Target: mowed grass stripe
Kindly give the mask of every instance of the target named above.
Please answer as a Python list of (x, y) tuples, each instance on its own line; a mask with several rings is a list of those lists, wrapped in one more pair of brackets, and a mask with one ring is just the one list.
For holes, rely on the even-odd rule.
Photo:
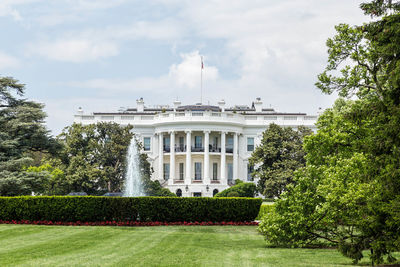
[[(290, 249), (266, 248), (265, 242), (254, 226), (173, 226), (151, 227), (90, 227), (15, 225), (0, 225), (1, 242), (0, 247), (0, 266), (348, 266), (352, 261), (343, 257), (336, 250), (328, 249)], [(369, 259), (364, 259), (362, 263), (367, 263)]]
[[(105, 227), (69, 227), (76, 228), (85, 232), (83, 236), (80, 232), (71, 236), (67, 236), (63, 239), (52, 239), (45, 245), (42, 244), (29, 251), (30, 256), (26, 255), (24, 250), (18, 251), (21, 257), (19, 262), (14, 261), (12, 265), (23, 264), (28, 264), (32, 266), (42, 266), (46, 265), (51, 266), (76, 266), (88, 264), (89, 262), (97, 263), (105, 262), (109, 264), (117, 263), (127, 257), (132, 258), (146, 250), (152, 250), (153, 246), (157, 245), (158, 240), (144, 232), (135, 234), (134, 244), (132, 244), (131, 236), (126, 234), (118, 229), (109, 229), (102, 231)], [(41, 254), (46, 250), (46, 255)], [(162, 235), (168, 235), (167, 232)]]

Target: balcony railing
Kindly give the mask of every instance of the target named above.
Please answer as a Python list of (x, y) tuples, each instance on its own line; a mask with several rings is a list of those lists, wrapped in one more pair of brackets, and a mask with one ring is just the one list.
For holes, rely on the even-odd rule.
[(209, 148), (209, 152), (218, 152), (216, 153), (221, 152), (221, 148), (220, 147), (210, 146)]
[(204, 152), (204, 147), (191, 147), (191, 151), (194, 152)]
[(180, 145), (178, 146), (175, 147), (175, 152), (186, 152), (186, 145)]
[[(204, 152), (206, 148), (202, 147), (198, 147), (192, 146), (191, 148), (191, 152)], [(219, 147), (210, 146), (209, 148), (209, 152), (218, 153), (220, 153), (222, 149)], [(176, 146), (175, 148), (175, 152), (186, 152), (186, 145), (184, 146)], [(163, 152), (168, 153), (172, 152), (171, 151), (171, 148), (168, 146), (164, 146), (163, 148)], [(226, 153), (233, 153), (233, 148), (226, 148)]]

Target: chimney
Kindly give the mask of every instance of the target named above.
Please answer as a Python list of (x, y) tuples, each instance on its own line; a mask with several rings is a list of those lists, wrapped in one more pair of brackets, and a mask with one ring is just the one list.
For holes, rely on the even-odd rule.
[(144, 101), (142, 97), (140, 99), (136, 100), (137, 104), (137, 112), (143, 112), (144, 110)]
[(256, 111), (257, 112), (262, 112), (262, 102), (260, 97), (257, 97), (255, 102), (254, 103)]
[(175, 112), (177, 108), (181, 105), (181, 101), (177, 100), (176, 99), (173, 103), (174, 109)]
[(225, 110), (225, 102), (222, 98), (222, 100), (218, 101), (218, 105), (221, 109), (222, 112), (226, 111)]

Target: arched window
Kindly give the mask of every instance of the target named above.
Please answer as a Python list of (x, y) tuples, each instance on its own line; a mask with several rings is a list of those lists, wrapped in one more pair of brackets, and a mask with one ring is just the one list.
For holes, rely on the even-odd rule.
[(219, 192), (218, 189), (214, 189), (213, 192), (213, 196), (214, 196)]
[(183, 196), (182, 195), (182, 190), (181, 189), (177, 189), (176, 191), (176, 195), (179, 197)]

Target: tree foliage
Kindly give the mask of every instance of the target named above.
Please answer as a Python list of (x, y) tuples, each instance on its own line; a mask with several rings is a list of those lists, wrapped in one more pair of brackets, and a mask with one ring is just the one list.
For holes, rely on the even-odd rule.
[[(126, 159), (127, 151), (132, 138), (136, 138), (131, 131), (132, 126), (122, 126), (118, 124), (101, 122), (101, 123), (86, 125), (78, 124), (74, 124), (66, 128), (59, 137), (64, 144), (64, 148), (60, 154), (61, 161), (60, 168), (64, 169), (66, 183), (63, 191), (67, 192), (76, 191), (81, 191), (96, 195), (104, 194), (106, 192), (119, 192), (123, 190), (125, 173), (127, 164)], [(168, 189), (162, 188), (159, 182), (151, 180), (152, 170), (146, 154), (140, 154), (140, 165), (141, 175), (146, 195), (155, 196), (175, 196)]]
[(293, 182), (293, 172), (297, 169), (305, 166), (304, 152), (302, 147), (304, 136), (311, 134), (312, 132), (309, 128), (301, 127), (296, 131), (289, 127), (282, 127), (275, 124), (271, 124), (266, 131), (264, 131), (261, 143), (254, 151), (249, 161), (253, 165), (255, 166), (254, 175), (259, 178), (257, 189), (260, 193), (269, 198), (275, 197), (279, 197), (282, 192), (285, 191), (286, 186)]
[(42, 104), (27, 100), (22, 98), (25, 89), (24, 85), (20, 83), (15, 79), (8, 77), (1, 77), (0, 80), (0, 195), (12, 195), (31, 194), (33, 191), (37, 193), (43, 193), (45, 189), (43, 185), (48, 177), (45, 173), (30, 173), (24, 171), (24, 167), (30, 165), (33, 161), (32, 156), (32, 152), (45, 151), (55, 154), (59, 148), (58, 144), (49, 134), (44, 125), (44, 120), (46, 115), (43, 111), (43, 106)]
[(361, 6), (367, 14), (374, 16), (384, 16), (377, 20), (359, 27), (353, 27), (343, 24), (336, 27), (337, 35), (327, 41), (329, 57), (326, 69), (318, 78), (317, 87), (326, 93), (338, 92), (341, 97), (356, 96), (356, 100), (338, 100), (332, 109), (328, 109), (318, 120), (318, 133), (305, 138), (306, 168), (296, 173), (296, 184), (288, 187), (288, 191), (282, 195), (282, 199), (277, 201), (273, 215), (264, 218), (260, 228), (271, 244), (285, 246), (298, 246), (309, 245), (324, 240), (336, 245), (342, 253), (357, 262), (363, 257), (362, 251), (369, 248), (373, 264), (383, 262), (385, 254), (388, 261), (394, 261), (391, 252), (400, 250), (400, 65), (400, 18), (398, 1), (382, 1), (366, 3)]
[(74, 124), (64, 129), (63, 133), (59, 137), (65, 146), (60, 154), (61, 163), (65, 173), (67, 184), (67, 191), (82, 191), (91, 194), (102, 194), (107, 191), (112, 192), (122, 191), (126, 160), (127, 149), (133, 136), (131, 132), (132, 126), (123, 127), (115, 123), (102, 123), (86, 125), (78, 124)]

